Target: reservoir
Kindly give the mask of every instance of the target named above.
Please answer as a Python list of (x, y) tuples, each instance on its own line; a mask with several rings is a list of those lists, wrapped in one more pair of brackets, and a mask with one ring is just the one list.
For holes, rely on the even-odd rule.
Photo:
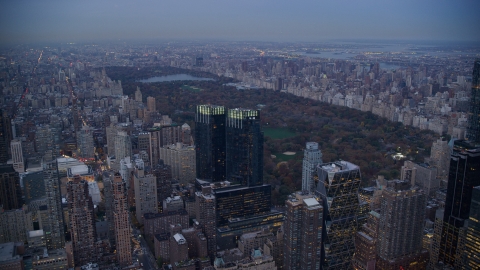
[(174, 74), (176, 75), (159, 76), (146, 79), (138, 80), (138, 82), (147, 83), (161, 82), (178, 81), (214, 81), (214, 79), (209, 78), (197, 77), (186, 74)]

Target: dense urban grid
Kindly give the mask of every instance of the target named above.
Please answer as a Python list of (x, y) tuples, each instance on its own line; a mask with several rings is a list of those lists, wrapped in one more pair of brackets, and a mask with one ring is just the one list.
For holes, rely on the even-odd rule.
[[(339, 269), (433, 269), (480, 269), (480, 61), (477, 47), (409, 44), (380, 44), (345, 42), (327, 43), (171, 42), (154, 44), (58, 44), (46, 46), (22, 45), (0, 51), (0, 268), (5, 269), (241, 269)], [(262, 112), (273, 106), (268, 101), (249, 108), (206, 102), (186, 105), (167, 112), (165, 104), (174, 104), (178, 100), (141, 89), (152, 83), (167, 89), (180, 80), (181, 88), (171, 90), (193, 92), (201, 96), (204, 90), (189, 81), (211, 82), (223, 90), (261, 94), (267, 91), (286, 100), (296, 98), (335, 110), (349, 108), (351, 114), (366, 113), (397, 123), (403, 129), (410, 127), (428, 132), (435, 139), (430, 146), (403, 149), (393, 143), (381, 158), (400, 165), (397, 173), (362, 176), (363, 165), (379, 166), (369, 159), (357, 165), (347, 153), (340, 159), (331, 160), (318, 141), (305, 141), (302, 151), (287, 151), (274, 155), (266, 150), (271, 132), (302, 132), (285, 122), (264, 119)], [(279, 170), (290, 170), (288, 160), (293, 156), (304, 160), (290, 191), (270, 178), (281, 178), (266, 168), (265, 160), (274, 161)], [(356, 123), (358, 138), (377, 131), (367, 129), (368, 123)], [(384, 136), (371, 137), (376, 145), (387, 143)], [(282, 202), (278, 202), (281, 191), (289, 191)], [(418, 151), (425, 153), (425, 160), (419, 160)], [(333, 138), (329, 143), (334, 144), (345, 138)], [(406, 142), (416, 140), (405, 135)]]

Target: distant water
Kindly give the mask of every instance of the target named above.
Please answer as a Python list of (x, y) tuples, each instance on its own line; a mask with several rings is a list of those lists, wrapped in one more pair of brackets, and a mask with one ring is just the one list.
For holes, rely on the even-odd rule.
[(197, 77), (186, 74), (176, 74), (174, 75), (160, 76), (148, 78), (149, 79), (138, 80), (138, 82), (147, 83), (159, 82), (178, 81), (213, 81), (214, 79), (209, 78)]

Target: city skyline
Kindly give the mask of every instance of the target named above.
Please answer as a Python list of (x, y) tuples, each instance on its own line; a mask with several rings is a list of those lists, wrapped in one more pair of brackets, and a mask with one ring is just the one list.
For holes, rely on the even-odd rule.
[(480, 3), (466, 0), (457, 2), (439, 1), (392, 1), (380, 4), (376, 1), (371, 0), (359, 2), (349, 1), (320, 2), (260, 1), (185, 1), (109, 1), (103, 2), (85, 1), (74, 3), (51, 0), (39, 2), (5, 2), (0, 12), (0, 45), (6, 45), (20, 43), (53, 42), (91, 42), (114, 41), (167, 40), (205, 40), (314, 42), (332, 40), (379, 40), (412, 40), (435, 41), (472, 42), (478, 44), (480, 40), (476, 27), (476, 11), (480, 9)]

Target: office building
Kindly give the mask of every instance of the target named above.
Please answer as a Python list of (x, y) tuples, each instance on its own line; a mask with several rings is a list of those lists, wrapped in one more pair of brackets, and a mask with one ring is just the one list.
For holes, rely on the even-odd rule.
[(22, 190), (20, 186), (20, 180), (19, 173), (15, 171), (13, 165), (2, 164), (4, 165), (0, 165), (0, 205), (3, 205), (3, 210), (12, 210), (21, 208), (23, 204), (22, 194)]
[(94, 146), (93, 133), (93, 129), (89, 126), (83, 126), (81, 130), (79, 132), (78, 130), (77, 139), (78, 154), (80, 158), (85, 159), (89, 159), (93, 160), (94, 158)]
[(24, 186), (23, 193), (24, 193), (25, 203), (28, 204), (32, 201), (42, 198), (46, 196), (44, 179), (43, 176), (43, 170), (44, 169), (40, 168), (37, 170), (21, 174), (20, 176)]
[(43, 179), (45, 186), (47, 213), (47, 217), (43, 225), (43, 229), (46, 235), (47, 248), (50, 250), (64, 248), (65, 243), (64, 228), (64, 221), (62, 209), (62, 199), (61, 195), (59, 173), (56, 159), (52, 159), (44, 158), (43, 165)]
[(425, 219), (426, 202), (427, 196), (424, 191), (417, 186), (412, 186), (410, 181), (393, 180), (388, 182), (386, 189), (382, 192), (380, 206), (380, 217), (377, 242), (377, 269), (385, 270), (390, 269), (426, 269), (428, 260), (428, 252), (422, 248), (423, 230)]
[(321, 251), (323, 219), (323, 208), (314, 196), (298, 192), (290, 196), (286, 203), (286, 213), (284, 225), (284, 268), (293, 270), (298, 269), (309, 269), (313, 270), (320, 269), (321, 265)]
[(468, 114), (468, 123), (466, 133), (466, 138), (471, 142), (480, 142), (480, 59), (475, 59), (472, 77), (472, 83), (470, 100)]
[(113, 178), (112, 189), (113, 187), (113, 217), (115, 236), (116, 252), (117, 262), (122, 266), (126, 266), (130, 265), (132, 261), (131, 250), (131, 240), (129, 216), (126, 194), (125, 183), (123, 182), (120, 174), (116, 173)]
[(347, 269), (351, 268), (351, 263), (354, 250), (354, 238), (358, 228), (359, 210), (359, 205), (358, 191), (361, 180), (360, 168), (356, 165), (346, 161), (333, 162), (320, 164), (317, 168), (319, 181), (316, 192), (323, 202), (324, 214), (322, 249), (322, 260), (323, 264), (322, 269)]
[(139, 223), (142, 224), (144, 223), (144, 214), (149, 213), (158, 213), (158, 208), (156, 178), (154, 174), (145, 174), (143, 162), (137, 162), (136, 160), (137, 164), (133, 173), (134, 187), (135, 197), (136, 217)]
[(96, 253), (95, 247), (96, 237), (96, 232), (94, 212), (93, 203), (88, 193), (88, 186), (87, 181), (83, 180), (77, 175), (73, 180), (67, 183), (67, 197), (69, 213), (71, 235), (74, 258), (74, 262), (76, 266), (82, 266), (90, 262), (96, 262)]
[(226, 179), (234, 183), (238, 183), (249, 187), (263, 185), (263, 145), (264, 137), (260, 125), (260, 110), (238, 109), (229, 109), (227, 113), (226, 126)]
[(15, 170), (19, 173), (21, 173), (25, 171), (25, 166), (23, 157), (22, 146), (21, 141), (17, 139), (13, 139), (10, 144), (12, 156), (13, 166)]
[(11, 121), (7, 114), (4, 110), (0, 109), (0, 164), (7, 163), (9, 156), (8, 154), (10, 149), (7, 148), (9, 148), (10, 142), (13, 138), (12, 133)]
[(226, 135), (225, 131), (226, 119), (226, 110), (223, 106), (207, 105), (198, 105), (196, 109), (195, 122), (195, 136), (196, 158), (196, 177), (203, 180), (214, 182), (224, 181), (226, 176), (226, 166), (225, 162), (226, 154)]
[(323, 163), (322, 160), (322, 154), (318, 147), (318, 143), (314, 142), (307, 142), (306, 147), (304, 151), (303, 165), (302, 170), (302, 190), (312, 192), (315, 190), (315, 184), (316, 168), (319, 164)]
[(431, 263), (435, 264), (441, 261), (444, 265), (454, 267), (458, 256), (457, 249), (459, 238), (459, 231), (465, 225), (465, 221), (469, 218), (470, 209), (472, 198), (473, 186), (480, 186), (480, 147), (473, 146), (467, 141), (457, 140), (454, 143), (450, 161), (450, 166), (446, 200), (445, 205), (441, 235), (433, 238), (432, 246), (436, 247), (432, 253), (431, 259)]
[(195, 155), (196, 155), (194, 146), (186, 146), (179, 142), (173, 145), (165, 146), (160, 148), (160, 159), (164, 161), (165, 164), (171, 167), (172, 178), (177, 180), (182, 185), (193, 184), (195, 180)]
[(148, 155), (148, 159), (146, 160), (142, 158), (144, 161), (149, 163), (149, 165), (152, 161), (152, 151), (151, 138), (151, 134), (148, 132), (140, 132), (138, 136), (138, 150), (141, 151), (145, 151), (147, 154)]
[(472, 198), (470, 208), (469, 218), (465, 225), (465, 231), (463, 239), (462, 247), (459, 255), (460, 259), (456, 266), (461, 266), (461, 269), (472, 270), (476, 269), (480, 269), (480, 204), (480, 185), (473, 188), (472, 194)]

